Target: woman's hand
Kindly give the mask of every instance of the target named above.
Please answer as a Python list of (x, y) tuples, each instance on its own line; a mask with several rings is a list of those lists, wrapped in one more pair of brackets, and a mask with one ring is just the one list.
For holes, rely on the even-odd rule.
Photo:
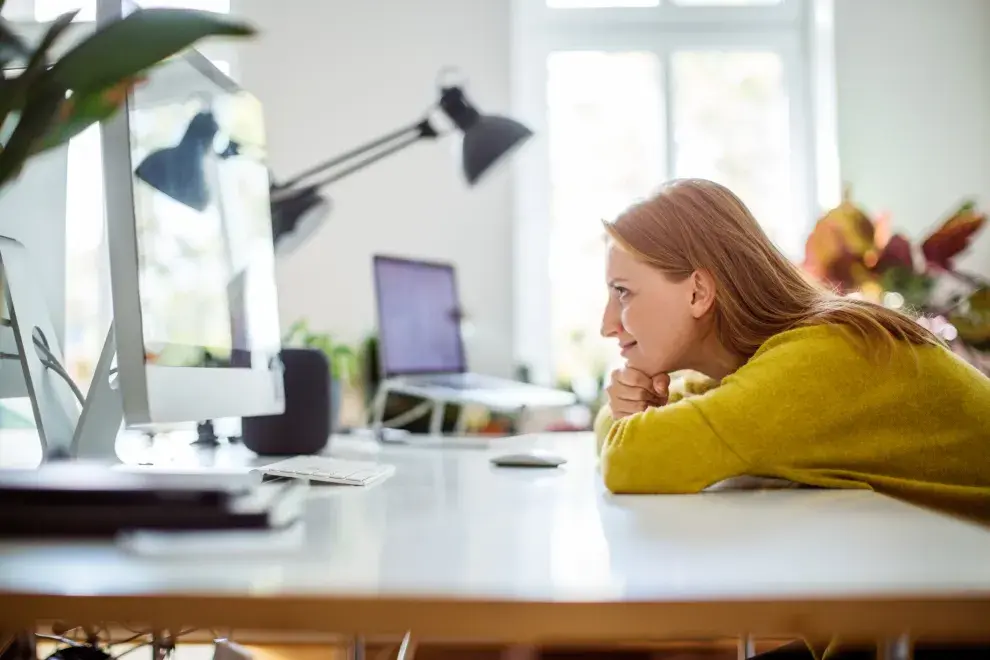
[(627, 366), (612, 372), (610, 382), (606, 389), (609, 399), (609, 406), (613, 419), (619, 419), (645, 410), (650, 407), (657, 407), (665, 405), (667, 401), (670, 379), (667, 374), (659, 374), (652, 377), (631, 367)]

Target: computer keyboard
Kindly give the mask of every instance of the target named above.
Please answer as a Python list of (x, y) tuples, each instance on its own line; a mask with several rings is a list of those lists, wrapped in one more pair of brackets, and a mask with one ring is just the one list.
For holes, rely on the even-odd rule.
[(349, 460), (320, 456), (297, 456), (256, 468), (265, 478), (290, 478), (305, 479), (313, 483), (320, 483), (363, 486), (380, 481), (394, 474), (395, 469), (393, 465), (364, 461)]

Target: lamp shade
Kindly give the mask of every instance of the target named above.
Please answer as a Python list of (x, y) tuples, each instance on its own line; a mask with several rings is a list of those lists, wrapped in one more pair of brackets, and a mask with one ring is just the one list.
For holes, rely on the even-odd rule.
[(463, 169), (468, 182), (473, 185), (497, 162), (532, 136), (532, 132), (520, 123), (504, 117), (490, 115), (483, 116), (464, 134), (463, 145)]
[(468, 99), (460, 87), (453, 86), (442, 88), (439, 106), (463, 134), (462, 160), (465, 177), (470, 185), (476, 184), (487, 171), (500, 160), (533, 135), (531, 130), (519, 122), (502, 116), (481, 114)]
[(276, 187), (272, 189), (272, 203), (271, 207), (273, 239), (278, 254), (290, 253), (307, 240), (322, 224), (330, 213), (330, 202), (318, 193), (317, 187), (313, 186), (298, 190), (283, 190)]
[(171, 198), (199, 212), (205, 211), (210, 202), (210, 196), (204, 170), (204, 159), (219, 128), (216, 120), (211, 112), (201, 112), (194, 116), (178, 144), (150, 153), (134, 171), (137, 177)]

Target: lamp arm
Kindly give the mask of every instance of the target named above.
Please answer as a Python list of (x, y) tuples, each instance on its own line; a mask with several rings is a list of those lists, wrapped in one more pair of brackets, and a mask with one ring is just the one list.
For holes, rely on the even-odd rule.
[(320, 187), (338, 180), (384, 157), (400, 150), (421, 139), (434, 138), (439, 135), (427, 118), (406, 126), (314, 166), (306, 170), (287, 181), (276, 185), (276, 190), (288, 190), (298, 185), (303, 180), (332, 168), (340, 166), (391, 143), (396, 143), (384, 150), (349, 166), (339, 173), (326, 178), (315, 184), (314, 187)]
[(349, 166), (344, 169), (318, 180), (311, 185), (311, 187), (318, 189), (344, 178), (370, 165), (423, 139), (423, 136), (419, 134), (412, 134), (405, 137), (387, 148), (380, 151)]

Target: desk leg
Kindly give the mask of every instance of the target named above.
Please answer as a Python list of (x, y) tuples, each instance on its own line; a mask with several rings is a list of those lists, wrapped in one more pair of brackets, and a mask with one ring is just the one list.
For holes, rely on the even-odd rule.
[(415, 645), (411, 636), (411, 631), (407, 631), (403, 638), (396, 655), (396, 660), (413, 660), (415, 653)]
[(366, 654), (366, 647), (364, 638), (360, 636), (355, 636), (352, 642), (351, 649), (351, 660), (365, 660)]
[(747, 660), (754, 657), (756, 655), (755, 646), (755, 640), (752, 635), (747, 635), (739, 638), (738, 643), (738, 652), (737, 656), (739, 660)]
[(887, 640), (879, 647), (878, 660), (913, 660), (913, 644), (909, 635), (903, 635), (895, 639)]
[(540, 650), (537, 646), (529, 645), (513, 645), (503, 649), (500, 655), (500, 660), (537, 660), (540, 655)]
[(0, 632), (0, 660), (37, 660), (36, 638), (33, 630), (19, 633), (6, 633)]

